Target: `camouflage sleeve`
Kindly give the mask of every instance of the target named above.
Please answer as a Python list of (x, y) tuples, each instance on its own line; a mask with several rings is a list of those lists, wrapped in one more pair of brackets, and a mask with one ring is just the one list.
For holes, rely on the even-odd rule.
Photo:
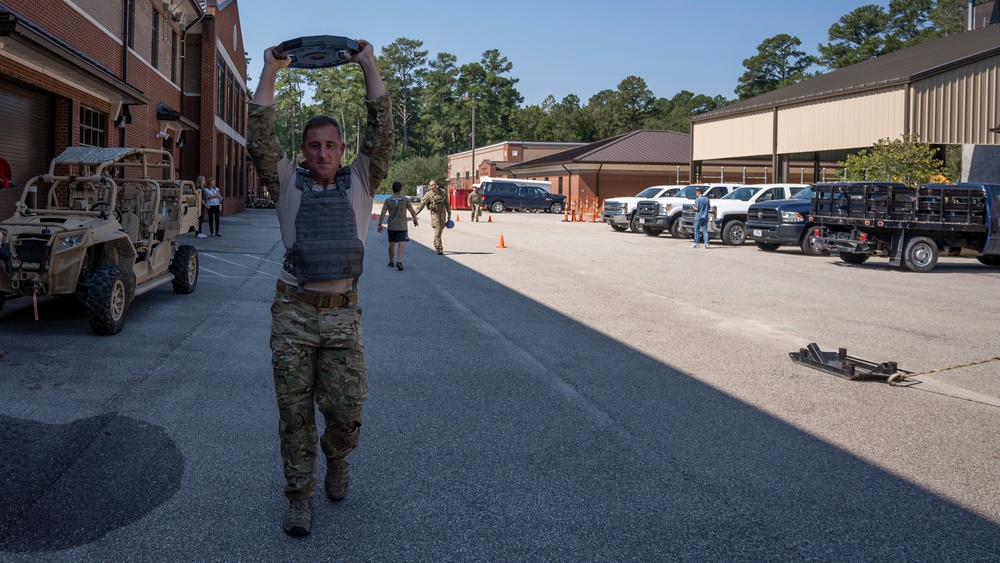
[(362, 139), (361, 152), (369, 157), (369, 186), (371, 194), (374, 195), (381, 182), (387, 175), (394, 148), (394, 135), (391, 105), (391, 96), (387, 93), (381, 97), (375, 100), (365, 102), (367, 107), (367, 120)]
[(428, 202), (428, 194), (425, 194), (421, 199), (421, 200), (418, 206), (415, 211), (415, 214), (418, 214), (427, 206)]
[(279, 196), (280, 184), (278, 169), (278, 163), (285, 155), (279, 143), (274, 126), (274, 116), (275, 110), (273, 106), (263, 106), (253, 103), (249, 104), (247, 128), (248, 133), (247, 148), (258, 174), (260, 184), (270, 198), (276, 202)]

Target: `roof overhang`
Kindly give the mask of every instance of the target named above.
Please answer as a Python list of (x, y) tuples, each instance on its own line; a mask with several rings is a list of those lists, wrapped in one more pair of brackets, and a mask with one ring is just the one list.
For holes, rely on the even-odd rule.
[(106, 67), (14, 12), (0, 9), (0, 56), (32, 67), (62, 82), (78, 87), (115, 103), (134, 105), (148, 104), (149, 100), (142, 91), (120, 80)]

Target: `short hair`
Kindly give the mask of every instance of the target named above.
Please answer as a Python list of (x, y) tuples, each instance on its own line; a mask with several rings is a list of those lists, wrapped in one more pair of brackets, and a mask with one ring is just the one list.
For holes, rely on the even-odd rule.
[(205, 176), (199, 174), (196, 178), (195, 183), (200, 186), (205, 184), (206, 180)]
[(703, 194), (704, 192), (702, 188), (698, 187), (699, 188), (696, 188), (695, 192), (699, 194)]
[(392, 192), (397, 193), (401, 192), (403, 186), (402, 186), (401, 182), (395, 181), (397, 182), (393, 182), (392, 187)]
[(343, 135), (339, 124), (336, 119), (325, 115), (319, 115), (309, 119), (303, 128), (302, 133), (302, 142), (304, 143), (310, 129), (325, 126), (332, 126), (336, 129), (338, 137), (343, 141)]

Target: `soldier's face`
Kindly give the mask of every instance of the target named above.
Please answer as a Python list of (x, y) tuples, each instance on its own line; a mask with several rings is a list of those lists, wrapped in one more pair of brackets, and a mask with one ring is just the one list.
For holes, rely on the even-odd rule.
[(306, 166), (310, 171), (314, 180), (327, 184), (333, 180), (340, 165), (346, 147), (343, 143), (336, 128), (332, 124), (310, 128), (301, 146)]

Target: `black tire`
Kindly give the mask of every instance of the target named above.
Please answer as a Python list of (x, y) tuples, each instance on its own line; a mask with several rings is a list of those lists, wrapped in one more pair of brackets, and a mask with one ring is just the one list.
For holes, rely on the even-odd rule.
[(180, 294), (189, 294), (193, 292), (197, 284), (199, 272), (199, 258), (196, 248), (190, 245), (182, 245), (177, 248), (174, 254), (170, 267), (170, 272), (175, 276), (172, 282), (173, 292)]
[(932, 239), (922, 236), (916, 236), (907, 240), (904, 251), (902, 263), (903, 268), (909, 271), (921, 273), (931, 271), (936, 265), (938, 259), (939, 253), (937, 245)]
[(761, 250), (771, 252), (776, 251), (780, 246), (780, 244), (773, 243), (759, 242), (755, 242), (756, 246)]
[(610, 227), (615, 231), (618, 232), (622, 232), (624, 231), (628, 228), (614, 223), (609, 223)]
[(851, 264), (862, 264), (869, 259), (869, 255), (865, 254), (846, 252), (840, 252), (839, 256), (842, 261)]
[(745, 224), (739, 220), (732, 220), (724, 224), (721, 234), (722, 242), (728, 245), (742, 245), (747, 239)]
[(640, 218), (634, 214), (630, 220), (629, 225), (629, 229), (634, 233), (642, 233), (642, 226), (640, 222)]
[(130, 303), (130, 296), (133, 294), (125, 275), (116, 265), (104, 265), (93, 274), (89, 288), (86, 303), (89, 323), (93, 332), (99, 335), (110, 335), (117, 334), (123, 328)]
[(562, 213), (563, 209), (563, 207), (562, 203), (558, 202), (553, 202), (555, 203), (552, 203), (548, 211), (551, 213), (555, 214)]
[(501, 201), (494, 201), (490, 206), (491, 212), (499, 213), (503, 213), (505, 209), (505, 204)]
[[(996, 267), (1000, 267), (1000, 255), (986, 255), (984, 256), (977, 256), (977, 260), (984, 265)], [(2, 301), (0, 301), (0, 306), (2, 306)]]
[(803, 254), (810, 256), (819, 256), (829, 254), (821, 246), (811, 242), (813, 228), (807, 228), (804, 233), (800, 243), (800, 248)]
[(660, 235), (663, 231), (663, 229), (648, 227), (644, 226), (643, 231), (647, 236), (656, 237)]
[(685, 235), (686, 230), (682, 228), (681, 223), (679, 217), (674, 219), (669, 228), (671, 236), (674, 238), (688, 238)]

